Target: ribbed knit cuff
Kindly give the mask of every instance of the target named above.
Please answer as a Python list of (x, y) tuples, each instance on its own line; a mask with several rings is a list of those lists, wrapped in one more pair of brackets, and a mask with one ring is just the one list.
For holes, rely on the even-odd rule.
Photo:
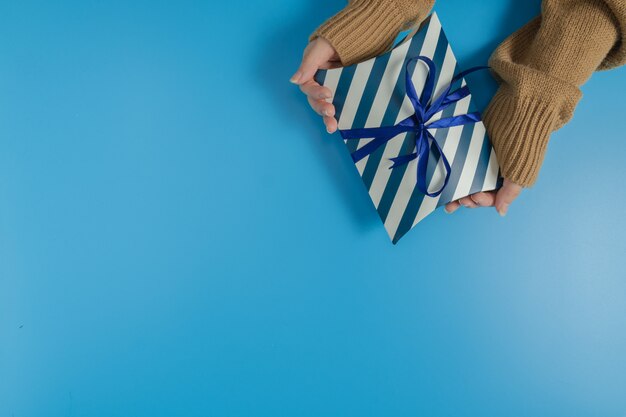
[(390, 47), (397, 34), (405, 23), (406, 17), (393, 1), (361, 0), (354, 0), (342, 10), (323, 24), (311, 35), (310, 40), (320, 36), (329, 41), (336, 51), (343, 65), (348, 66), (366, 59), (383, 53)]
[(501, 88), (495, 95), (484, 114), (484, 122), (498, 158), (503, 177), (524, 187), (528, 187), (534, 184), (537, 179), (545, 154), (551, 132), (559, 125), (558, 107), (551, 103), (545, 103), (532, 97), (522, 97), (514, 95)]

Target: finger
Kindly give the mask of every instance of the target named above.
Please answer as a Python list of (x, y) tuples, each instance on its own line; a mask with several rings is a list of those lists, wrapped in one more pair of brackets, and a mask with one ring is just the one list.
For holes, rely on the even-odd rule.
[(337, 120), (333, 117), (325, 116), (323, 119), (326, 126), (326, 129), (328, 133), (333, 133), (338, 130), (336, 129), (338, 128), (337, 124)]
[(300, 85), (301, 91), (309, 97), (313, 99), (320, 100), (328, 99), (332, 97), (331, 91), (329, 88), (321, 86), (321, 85), (313, 80), (312, 80)]
[(469, 198), (477, 205), (481, 207), (486, 207), (493, 206), (495, 203), (496, 193), (492, 191), (488, 192), (481, 192), (470, 195)]
[(334, 54), (334, 49), (326, 42), (322, 42), (315, 40), (309, 44), (305, 50), (302, 62), (296, 73), (292, 77), (290, 80), (292, 83), (300, 85), (312, 79), (319, 68), (329, 61)]
[(468, 208), (475, 208), (480, 207), (468, 196), (467, 196), (458, 200), (461, 206)]
[(342, 67), (341, 62), (342, 61), (336, 60), (328, 60), (330, 61), (323, 62), (319, 67), (319, 69), (333, 69)]
[(503, 185), (497, 193), (495, 202), (495, 206), (497, 211), (501, 216), (505, 216), (511, 203), (518, 197), (522, 190), (521, 186), (512, 182), (505, 178)]
[(329, 103), (324, 100), (315, 100), (308, 97), (308, 101), (310, 105), (320, 116), (324, 116), (333, 117), (335, 112), (334, 106), (330, 103)]
[(450, 214), (454, 212), (459, 208), (461, 207), (459, 202), (458, 201), (454, 201), (445, 205), (444, 210), (446, 213)]

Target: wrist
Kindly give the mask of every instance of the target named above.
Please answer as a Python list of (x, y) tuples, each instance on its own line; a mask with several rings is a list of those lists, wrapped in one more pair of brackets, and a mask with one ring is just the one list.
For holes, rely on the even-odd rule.
[(484, 121), (499, 162), (502, 176), (512, 182), (524, 187), (532, 186), (537, 180), (541, 166), (544, 160), (551, 132), (555, 130), (559, 124), (559, 116), (558, 107), (540, 100), (534, 97), (514, 95), (501, 88), (495, 95), (484, 114)]
[(401, 12), (392, 1), (384, 2), (373, 0), (351, 1), (345, 8), (322, 24), (311, 36), (310, 40), (321, 37), (327, 40), (335, 49), (341, 62), (345, 67), (382, 53), (391, 45), (396, 34), (403, 24), (404, 19)]

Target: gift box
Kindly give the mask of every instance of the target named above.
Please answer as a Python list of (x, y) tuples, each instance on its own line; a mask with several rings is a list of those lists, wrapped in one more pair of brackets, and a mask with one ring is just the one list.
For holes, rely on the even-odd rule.
[(437, 208), (462, 197), (481, 191), (494, 190), (500, 186), (499, 165), (479, 114), (476, 110), (464, 76), (483, 67), (460, 72), (456, 60), (437, 16), (434, 12), (414, 34), (408, 35), (385, 54), (351, 66), (318, 71), (315, 77), (318, 82), (331, 90), (340, 133), (389, 236), (394, 244), (418, 223)]

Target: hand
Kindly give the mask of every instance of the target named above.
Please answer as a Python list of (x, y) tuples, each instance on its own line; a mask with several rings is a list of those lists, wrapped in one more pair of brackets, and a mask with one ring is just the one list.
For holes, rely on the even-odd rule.
[(449, 203), (445, 206), (444, 210), (448, 213), (452, 213), (462, 206), (469, 208), (486, 207), (495, 206), (496, 210), (501, 216), (505, 216), (511, 203), (518, 197), (522, 190), (521, 186), (506, 179), (504, 179), (503, 185), (498, 191), (479, 192)]
[(310, 106), (322, 117), (328, 133), (334, 133), (337, 129), (337, 122), (334, 117), (335, 113), (335, 109), (333, 105), (326, 100), (332, 98), (331, 91), (327, 88), (322, 86), (314, 80), (314, 76), (318, 69), (325, 69), (337, 67), (340, 65), (339, 59), (336, 51), (330, 43), (324, 38), (318, 37), (308, 44), (304, 51), (302, 62), (296, 73), (291, 77), (290, 82), (300, 86), (301, 91), (307, 95)]

